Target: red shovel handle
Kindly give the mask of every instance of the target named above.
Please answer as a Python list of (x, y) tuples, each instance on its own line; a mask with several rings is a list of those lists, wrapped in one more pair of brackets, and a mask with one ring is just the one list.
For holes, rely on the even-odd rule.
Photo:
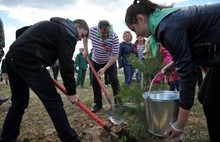
[(105, 95), (109, 104), (110, 104), (111, 107), (112, 105), (111, 100), (103, 84), (100, 79), (93, 66), (91, 62), (88, 57), (87, 55), (86, 60), (89, 64), (91, 68), (93, 73), (95, 76), (97, 80)]
[[(111, 129), (97, 116), (93, 113), (84, 105), (83, 104), (79, 99), (77, 105), (86, 113), (93, 119), (98, 123), (105, 129), (109, 132), (116, 137), (118, 137), (118, 135), (111, 131)], [(65, 88), (59, 83), (54, 79), (53, 80), (55, 85), (65, 94), (67, 94), (67, 92)]]

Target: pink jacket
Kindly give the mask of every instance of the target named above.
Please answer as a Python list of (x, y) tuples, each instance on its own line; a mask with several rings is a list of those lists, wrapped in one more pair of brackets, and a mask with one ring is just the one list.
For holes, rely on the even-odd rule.
[[(179, 80), (179, 78), (176, 71), (173, 71), (169, 77), (161, 74), (157, 76), (154, 80), (154, 84), (160, 83), (162, 81), (165, 76), (168, 82), (172, 82), (178, 80)], [(172, 57), (168, 51), (167, 51), (163, 46), (160, 51), (166, 56), (164, 57), (163, 62), (166, 64), (170, 64), (168, 63), (172, 62)]]

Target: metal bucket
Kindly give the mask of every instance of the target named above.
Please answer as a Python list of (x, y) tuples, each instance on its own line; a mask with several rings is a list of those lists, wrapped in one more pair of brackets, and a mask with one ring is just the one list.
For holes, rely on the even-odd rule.
[(163, 137), (165, 136), (164, 134), (167, 128), (169, 128), (172, 123), (176, 121), (178, 113), (179, 107), (179, 92), (175, 91), (171, 91), (162, 90), (158, 91), (151, 91), (143, 93), (142, 95), (144, 99), (144, 105), (147, 118), (147, 123), (149, 132), (157, 136)]

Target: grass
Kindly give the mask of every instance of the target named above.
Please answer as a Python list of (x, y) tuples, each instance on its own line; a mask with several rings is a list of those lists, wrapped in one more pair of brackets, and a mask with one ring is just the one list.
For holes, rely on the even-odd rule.
[[(21, 128), (19, 138), (27, 138), (31, 140), (31, 142), (59, 142), (56, 132), (52, 123), (46, 111), (41, 102), (33, 92), (31, 91), (29, 106), (26, 110), (21, 124)], [(83, 142), (108, 142), (112, 141), (110, 135), (103, 132), (103, 128), (96, 122), (79, 108), (69, 103), (65, 96), (66, 95), (61, 95), (63, 100), (65, 109), (71, 125), (76, 130)], [(207, 129), (205, 117), (202, 110), (201, 106), (197, 100), (196, 96), (195, 102), (184, 132), (180, 138), (183, 142), (209, 142), (208, 134)], [(92, 88), (89, 84), (89, 78), (87, 74), (84, 88), (76, 88), (80, 99), (83, 103), (86, 106), (90, 109), (93, 104), (93, 92)], [(110, 107), (104, 95), (103, 96), (103, 109), (99, 112), (95, 114), (100, 118), (107, 124), (109, 124), (108, 117), (106, 111)], [(2, 127), (4, 119), (11, 104), (11, 101), (9, 101), (0, 106), (0, 134), (2, 131)], [(10, 97), (11, 94), (9, 85), (2, 83), (0, 85), (0, 97)], [(113, 100), (111, 87), (106, 87), (107, 91), (109, 92), (109, 95)], [(122, 84), (123, 81), (123, 76), (119, 75), (119, 79)], [(147, 141), (151, 142), (155, 141), (161, 141), (153, 139)], [(58, 82), (62, 83), (60, 76)]]

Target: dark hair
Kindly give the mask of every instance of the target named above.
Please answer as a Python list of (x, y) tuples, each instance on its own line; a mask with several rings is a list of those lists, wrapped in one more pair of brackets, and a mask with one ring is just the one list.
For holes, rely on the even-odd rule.
[(105, 20), (100, 20), (98, 24), (98, 28), (101, 29), (105, 29), (109, 27), (110, 27), (110, 25), (109, 21)]
[[(88, 31), (89, 32), (89, 27), (86, 21), (82, 19), (77, 19), (72, 22), (77, 23), (80, 25), (80, 29), (81, 28)], [(88, 36), (89, 35), (85, 36), (88, 37)], [(89, 34), (90, 33), (88, 33), (88, 34)]]
[[(139, 0), (134, 0), (133, 4), (129, 6), (126, 12), (125, 21), (126, 24), (129, 25), (136, 23), (137, 23), (136, 15), (139, 14), (151, 15), (149, 14), (154, 11), (154, 10), (158, 8), (159, 9), (172, 7), (172, 5), (166, 6), (160, 5), (152, 2), (148, 0)], [(138, 1), (140, 2), (138, 3), (137, 1)]]

